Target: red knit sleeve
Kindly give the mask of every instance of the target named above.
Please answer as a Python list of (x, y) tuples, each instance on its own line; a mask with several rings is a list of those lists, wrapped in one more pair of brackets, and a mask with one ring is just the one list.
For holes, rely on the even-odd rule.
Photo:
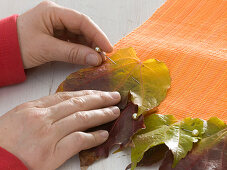
[(17, 24), (16, 22), (18, 15), (13, 15), (13, 16), (0, 20), (0, 87), (17, 83), (19, 83), (25, 80), (25, 75), (24, 71), (23, 64), (21, 57), (19, 44), (17, 30)]
[(0, 147), (0, 169), (3, 170), (28, 170), (24, 164), (16, 157), (15, 156), (4, 149)]
[[(3, 86), (21, 82), (25, 80), (25, 75), (22, 60), (21, 58), (19, 45), (17, 31), (17, 25), (16, 23), (17, 15), (15, 15), (2, 20), (0, 20), (0, 86)], [(27, 170), (26, 166), (16, 157), (15, 156), (4, 149), (0, 147), (0, 169), (3, 170)]]

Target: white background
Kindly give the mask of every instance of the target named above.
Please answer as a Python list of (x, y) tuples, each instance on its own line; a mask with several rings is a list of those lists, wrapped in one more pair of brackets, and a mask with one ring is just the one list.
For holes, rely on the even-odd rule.
[[(53, 0), (57, 3), (66, 7), (75, 9), (91, 17), (103, 30), (109, 38), (112, 44), (115, 43), (134, 29), (139, 26), (151, 16), (155, 11), (158, 8), (166, 1), (164, 0)], [(27, 78), (26, 82), (13, 86), (0, 88), (0, 115), (2, 115), (17, 105), (32, 100), (54, 93), (61, 82), (71, 73), (79, 69), (81, 67), (63, 63), (48, 63), (48, 64), (32, 69), (26, 71)], [(33, 7), (38, 4), (41, 0), (0, 0), (0, 19), (15, 14), (20, 14)], [(130, 163), (130, 151), (126, 152), (122, 152), (112, 155), (107, 159), (100, 161), (89, 167), (89, 170), (124, 170), (126, 166)], [(58, 169), (62, 170), (80, 170), (78, 156), (74, 156), (73, 158), (66, 162), (63, 166)], [(152, 167), (152, 169), (158, 169), (158, 165)], [(146, 169), (144, 168), (137, 168), (140, 169)]]

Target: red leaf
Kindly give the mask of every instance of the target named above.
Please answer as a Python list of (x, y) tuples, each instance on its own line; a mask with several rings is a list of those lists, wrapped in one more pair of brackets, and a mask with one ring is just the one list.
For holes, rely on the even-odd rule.
[(103, 144), (94, 148), (80, 152), (79, 156), (80, 158), (81, 167), (88, 166), (92, 164), (95, 161), (101, 158), (108, 157), (109, 153), (113, 146), (118, 145), (120, 145), (120, 149), (124, 149), (123, 148), (128, 146), (131, 142), (131, 138), (139, 129), (144, 128), (145, 128), (143, 115), (142, 115), (136, 120), (132, 119), (132, 115), (138, 111), (138, 106), (130, 102), (122, 112), (118, 119), (114, 122), (113, 126), (110, 131), (108, 140)]
[[(57, 92), (66, 91), (71, 91), (90, 90), (109, 91), (114, 91), (111, 87), (112, 74), (113, 70), (109, 69), (111, 68), (110, 63), (106, 62), (105, 63), (98, 67), (86, 68), (70, 74), (66, 79), (66, 80), (62, 82), (59, 86), (57, 90)], [(119, 109), (124, 109), (127, 104), (128, 100), (128, 95), (129, 89), (125, 94), (121, 94), (121, 101), (118, 105)], [(114, 89), (115, 92), (119, 89)]]

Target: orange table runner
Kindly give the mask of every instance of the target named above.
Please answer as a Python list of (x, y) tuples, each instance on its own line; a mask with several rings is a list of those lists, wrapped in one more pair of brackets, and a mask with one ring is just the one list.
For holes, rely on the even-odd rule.
[(155, 12), (151, 18), (147, 20), (144, 24), (122, 39), (115, 45), (115, 51), (120, 48), (124, 48), (130, 46), (135, 48), (138, 56), (143, 60), (150, 58), (155, 58), (166, 63), (170, 71), (172, 80), (171, 87), (165, 100), (159, 105), (159, 114), (173, 114), (176, 118), (181, 119), (188, 117), (201, 118), (206, 120), (215, 115), (227, 123), (227, 35), (227, 0), (168, 0), (165, 4)]

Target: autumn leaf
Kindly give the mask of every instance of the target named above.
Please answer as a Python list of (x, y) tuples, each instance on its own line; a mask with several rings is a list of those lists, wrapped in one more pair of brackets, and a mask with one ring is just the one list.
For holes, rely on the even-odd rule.
[[(118, 51), (110, 57), (113, 62), (109, 60), (99, 67), (82, 69), (68, 76), (64, 82), (62, 82), (57, 91), (97, 90), (108, 91), (119, 91), (122, 97), (121, 101), (118, 105), (121, 110), (121, 116), (115, 121), (92, 129), (105, 129), (109, 131), (110, 135), (109, 139), (103, 144), (97, 147), (84, 151), (80, 153), (81, 166), (87, 166), (91, 164), (95, 161), (103, 157), (108, 157), (109, 152), (114, 145), (120, 145), (120, 150), (132, 144), (131, 139), (133, 135), (133, 144), (136, 146), (132, 148), (131, 160), (132, 160), (131, 168), (134, 169), (137, 165), (142, 166), (150, 165), (162, 159), (167, 152), (173, 157), (170, 161), (171, 156), (166, 158), (162, 167), (179, 167), (178, 163), (187, 159), (189, 163), (194, 161), (190, 155), (197, 155), (198, 159), (210, 163), (206, 155), (218, 149), (218, 154), (226, 155), (226, 138), (221, 138), (215, 143), (209, 144), (208, 139), (213, 139), (217, 138), (216, 134), (220, 134), (226, 126), (224, 122), (214, 117), (207, 121), (199, 119), (187, 118), (179, 122), (171, 115), (145, 114), (159, 105), (161, 101), (165, 98), (167, 91), (170, 86), (170, 79), (169, 72), (165, 64), (154, 59), (149, 59), (142, 62), (137, 56), (133, 48), (126, 48)], [(137, 113), (137, 120), (132, 119), (132, 113)], [(201, 140), (197, 146), (192, 151), (193, 145)], [(144, 127), (143, 120), (145, 121), (146, 129), (139, 130)], [(222, 167), (226, 167), (226, 163), (222, 163)], [(127, 102), (132, 100), (132, 104)], [(139, 131), (136, 135), (133, 134)], [(192, 149), (188, 156), (187, 155)], [(145, 115), (145, 120), (143, 119)]]
[[(154, 148), (159, 146), (165, 144), (170, 150), (173, 157), (172, 162), (168, 162), (171, 166), (175, 167), (180, 160), (186, 156), (188, 152), (192, 149), (194, 143), (198, 142), (198, 140), (217, 133), (218, 132), (226, 127), (226, 124), (221, 120), (215, 117), (210, 118), (208, 121), (200, 120), (202, 119), (197, 119), (187, 118), (182, 121), (178, 122), (172, 117), (167, 116), (169, 115), (156, 115), (152, 115), (147, 118), (145, 116), (145, 124), (147, 128), (141, 131), (133, 137), (133, 141), (135, 144), (135, 148), (132, 148), (131, 161), (132, 159), (132, 170), (136, 167), (137, 162), (139, 162), (138, 166), (139, 165), (150, 165), (152, 164), (151, 160), (155, 160), (156, 154), (150, 149), (157, 150)], [(165, 154), (167, 149), (161, 149), (159, 155), (159, 161)]]
[[(170, 86), (170, 78), (168, 69), (165, 64), (154, 59), (150, 59), (143, 62), (136, 56), (136, 51), (132, 48), (126, 48), (118, 51), (110, 57), (114, 62), (108, 61), (98, 67), (88, 68), (83, 69), (69, 75), (63, 83), (58, 87), (57, 92), (64, 91), (93, 90), (112, 91), (116, 91), (120, 92), (122, 99), (118, 105), (120, 109), (124, 109), (121, 114), (121, 115), (112, 126), (107, 125), (111, 130), (109, 139), (103, 145), (80, 153), (81, 166), (86, 166), (91, 164), (96, 160), (102, 157), (107, 157), (111, 148), (116, 144), (120, 144), (120, 148), (122, 148), (129, 144), (134, 133), (143, 127), (143, 116), (139, 116), (143, 113), (153, 109), (160, 104), (161, 101), (165, 98), (167, 91)], [(137, 113), (138, 120), (132, 120), (132, 113)], [(133, 112), (128, 112), (127, 109), (133, 109), (136, 104), (137, 110)], [(134, 105), (126, 106), (130, 99)], [(128, 97), (130, 92), (130, 97)]]
[(60, 85), (57, 91), (66, 91), (89, 90), (116, 91), (120, 92), (122, 100), (119, 106), (122, 110), (126, 106), (128, 99), (128, 93), (131, 92), (131, 100), (134, 104), (138, 105), (138, 116), (147, 111), (159, 105), (160, 103), (166, 96), (167, 91), (170, 86), (170, 77), (168, 69), (164, 63), (153, 59), (149, 59), (143, 62), (136, 56), (136, 51), (132, 48), (124, 48), (126, 49), (121, 49), (111, 56), (111, 59), (117, 64), (115, 64), (108, 60), (104, 64), (99, 67), (97, 67), (82, 69), (77, 72), (73, 73), (67, 77), (65, 81)]
[(137, 134), (133, 137), (133, 142), (135, 146), (136, 147), (132, 148), (131, 155), (131, 160), (132, 162), (131, 169), (134, 169), (139, 161), (143, 158), (144, 153), (153, 147), (162, 144), (164, 144), (165, 138), (165, 136), (164, 135), (169, 128), (169, 126), (175, 123), (177, 121), (176, 120), (173, 116), (169, 115), (152, 114), (152, 115), (147, 116), (145, 119), (145, 123), (146, 129), (142, 130)]
[[(158, 106), (165, 97), (170, 84), (170, 78), (168, 70), (164, 63), (151, 59), (141, 62), (137, 56), (133, 48), (126, 48), (118, 51), (110, 57), (114, 62), (108, 61), (99, 67), (82, 69), (79, 71), (68, 76), (66, 80), (60, 85), (57, 91), (93, 90), (112, 91), (120, 91), (122, 99), (118, 106), (121, 108), (121, 115), (116, 121), (96, 128), (105, 129), (109, 131), (110, 135), (109, 139), (103, 144), (97, 147), (81, 152), (80, 155), (81, 166), (87, 166), (91, 164), (95, 161), (103, 157), (108, 157), (109, 152), (114, 145), (120, 145), (120, 150), (131, 144), (131, 139), (134, 134), (139, 131), (133, 138), (133, 143), (135, 146), (132, 150), (131, 158), (132, 160), (131, 168), (134, 169), (137, 165), (142, 166), (150, 165), (162, 159), (169, 149), (169, 154), (172, 154), (172, 161), (170, 156), (165, 159), (166, 164), (161, 167), (178, 167), (178, 162), (186, 159), (190, 159), (190, 154), (195, 154), (200, 155), (199, 158), (207, 154), (207, 150), (219, 149), (220, 143), (207, 146), (205, 139), (209, 139), (227, 126), (224, 122), (214, 117), (207, 121), (199, 119), (187, 118), (179, 122), (171, 115), (162, 115), (154, 114), (150, 115), (142, 114)], [(192, 150), (193, 144), (197, 142), (202, 139), (194, 150), (187, 156), (188, 152)], [(132, 119), (132, 114), (138, 112), (138, 120)], [(146, 129), (139, 130), (144, 127), (143, 120), (144, 115), (145, 115), (145, 121)], [(224, 146), (224, 156), (226, 153)], [(131, 99), (132, 103), (128, 103)], [(131, 97), (128, 97), (129, 92)], [(202, 151), (202, 146), (204, 146)]]
[[(149, 150), (144, 153), (143, 157), (137, 165), (138, 166), (150, 166), (160, 161), (164, 158), (166, 154), (169, 150), (167, 146), (164, 144), (160, 144), (162, 145), (158, 145), (149, 149)], [(129, 164), (126, 168), (126, 170), (129, 169), (131, 169), (131, 164)]]
[[(194, 142), (197, 142), (204, 132), (204, 123), (201, 119), (197, 119), (187, 118), (180, 122), (176, 122), (173, 116), (167, 115), (163, 115), (156, 114), (148, 116), (150, 117), (145, 120), (145, 125), (150, 130), (145, 130), (138, 133), (133, 139), (135, 146), (135, 148), (132, 148), (131, 158), (132, 164), (132, 169), (134, 169), (139, 161), (143, 158), (144, 153), (148, 150), (153, 147), (161, 144), (165, 144), (173, 152), (174, 158), (173, 166), (175, 166), (180, 159), (184, 158), (187, 154), (192, 148)], [(195, 128), (198, 131), (198, 135), (193, 135), (192, 132)]]
[[(178, 162), (187, 155), (188, 152), (192, 150), (193, 144), (194, 143), (198, 142), (204, 132), (204, 121), (201, 121), (203, 120), (196, 118), (197, 119), (187, 118), (182, 122), (180, 122), (172, 125), (166, 132), (166, 136), (165, 143), (169, 148), (172, 152), (174, 156), (173, 167), (175, 167)], [(197, 130), (196, 134), (195, 135), (191, 132), (193, 132), (193, 130)]]
[(226, 128), (226, 126), (225, 122), (221, 120), (216, 117), (212, 117), (207, 121), (207, 125), (206, 130), (203, 136), (203, 138), (209, 137), (210, 136), (216, 133), (225, 128)]
[(216, 133), (216, 132), (212, 135), (201, 140), (186, 157), (179, 162), (175, 168), (170, 167), (172, 166), (173, 156), (171, 152), (168, 153), (165, 158), (161, 165), (160, 170), (172, 170), (170, 169), (177, 170), (187, 169), (200, 170), (211, 170), (209, 169), (226, 170), (227, 168), (227, 128), (226, 128)]
[(110, 151), (112, 147), (116, 145), (120, 145), (120, 149), (124, 149), (123, 148), (128, 146), (131, 142), (131, 138), (139, 129), (144, 128), (145, 128), (143, 115), (142, 115), (137, 119), (139, 120), (134, 120), (132, 117), (133, 114), (137, 112), (138, 108), (137, 106), (130, 102), (127, 106), (121, 113), (119, 117), (114, 123), (109, 133), (109, 137), (107, 141), (101, 145), (91, 149), (80, 152), (79, 156), (80, 158), (81, 167), (88, 166), (90, 165), (98, 159), (108, 157)]

